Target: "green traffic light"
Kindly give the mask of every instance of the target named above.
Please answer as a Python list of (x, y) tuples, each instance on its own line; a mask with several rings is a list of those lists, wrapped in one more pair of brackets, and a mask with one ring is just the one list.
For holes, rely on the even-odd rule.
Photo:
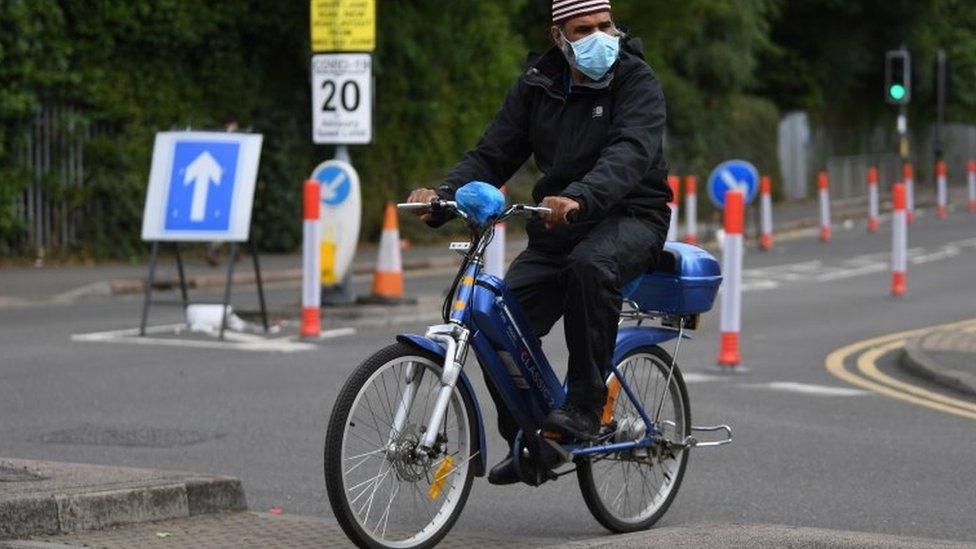
[(906, 94), (906, 90), (904, 86), (900, 84), (892, 84), (889, 89), (889, 94), (892, 99), (896, 100), (900, 100), (904, 98)]

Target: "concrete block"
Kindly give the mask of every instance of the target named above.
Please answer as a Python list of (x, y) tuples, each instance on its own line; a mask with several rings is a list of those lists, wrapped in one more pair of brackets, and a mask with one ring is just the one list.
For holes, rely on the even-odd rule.
[(19, 537), (36, 534), (56, 534), (60, 532), (58, 509), (55, 499), (51, 497), (42, 498), (24, 497), (15, 499), (0, 500), (0, 539)]
[(243, 511), (247, 509), (246, 498), (240, 481), (236, 478), (224, 477), (211, 478), (189, 479), (185, 483), (190, 516), (228, 511)]
[(189, 516), (186, 489), (184, 484), (171, 484), (132, 489), (123, 489), (62, 495), (55, 496), (61, 531), (65, 533), (78, 530), (98, 529), (121, 524), (169, 519)]

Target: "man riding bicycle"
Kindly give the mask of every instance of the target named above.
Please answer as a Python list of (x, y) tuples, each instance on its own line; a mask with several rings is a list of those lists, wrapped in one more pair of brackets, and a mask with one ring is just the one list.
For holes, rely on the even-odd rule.
[[(545, 336), (562, 316), (569, 355), (567, 401), (548, 416), (543, 428), (583, 440), (592, 438), (600, 429), (600, 412), (606, 399), (605, 374), (610, 365), (622, 302), (621, 287), (650, 268), (656, 261), (666, 238), (670, 215), (667, 203), (671, 197), (662, 143), (666, 117), (664, 96), (658, 79), (643, 58), (641, 40), (624, 35), (612, 22), (610, 0), (553, 0), (551, 36), (554, 46), (546, 54), (530, 56), (527, 66), (475, 148), (468, 152), (437, 189), (414, 189), (407, 202), (428, 202), (438, 199), (452, 199), (456, 190), (469, 181), (482, 180), (501, 187), (532, 154), (543, 175), (534, 188), (533, 199), (553, 212), (528, 223), (529, 246), (511, 263), (505, 278), (539, 337)], [(507, 484), (519, 481), (511, 455), (489, 471), (489, 483)], [(499, 415), (499, 431), (511, 444), (519, 430), (488, 381)], [(426, 222), (435, 228), (448, 220), (442, 215), (420, 212)]]

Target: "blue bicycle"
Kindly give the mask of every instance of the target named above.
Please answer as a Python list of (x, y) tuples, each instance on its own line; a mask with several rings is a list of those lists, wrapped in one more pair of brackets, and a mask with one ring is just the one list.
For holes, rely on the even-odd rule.
[[(333, 513), (349, 538), (361, 547), (388, 548), (432, 547), (446, 535), (462, 511), (475, 476), (484, 476), (487, 462), (484, 421), (475, 391), (463, 369), (470, 349), (521, 428), (512, 449), (520, 479), (533, 487), (575, 471), (585, 503), (596, 519), (613, 533), (648, 529), (667, 511), (680, 486), (692, 447), (718, 446), (732, 441), (730, 426), (692, 427), (687, 390), (675, 359), (686, 331), (697, 327), (700, 314), (710, 310), (722, 278), (717, 261), (702, 248), (668, 242), (658, 267), (623, 288), (624, 304), (613, 362), (607, 377), (608, 394), (597, 439), (583, 443), (558, 441), (539, 429), (550, 410), (563, 403), (565, 388), (553, 371), (517, 302), (500, 279), (482, 272), (483, 258), (497, 222), (516, 215), (534, 215), (548, 210), (521, 204), (506, 207), (501, 192), (482, 183), (471, 183), (459, 190), (455, 201), (399, 205), (401, 209), (427, 208), (456, 215), (468, 224), (471, 240), (450, 245), (464, 257), (443, 307), (444, 324), (431, 326), (424, 335), (405, 334), (363, 362), (343, 386), (332, 410), (325, 443), (325, 481)], [(722, 440), (698, 442), (692, 431), (724, 431)], [(674, 357), (659, 345), (674, 339)]]

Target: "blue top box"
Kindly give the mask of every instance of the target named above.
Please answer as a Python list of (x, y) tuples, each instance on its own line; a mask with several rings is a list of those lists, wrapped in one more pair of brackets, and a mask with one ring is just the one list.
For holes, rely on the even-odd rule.
[(656, 267), (651, 271), (643, 275), (637, 287), (623, 297), (633, 300), (642, 310), (675, 315), (690, 315), (703, 313), (711, 310), (722, 279), (721, 269), (717, 260), (708, 252), (696, 246), (677, 242), (667, 242)]

